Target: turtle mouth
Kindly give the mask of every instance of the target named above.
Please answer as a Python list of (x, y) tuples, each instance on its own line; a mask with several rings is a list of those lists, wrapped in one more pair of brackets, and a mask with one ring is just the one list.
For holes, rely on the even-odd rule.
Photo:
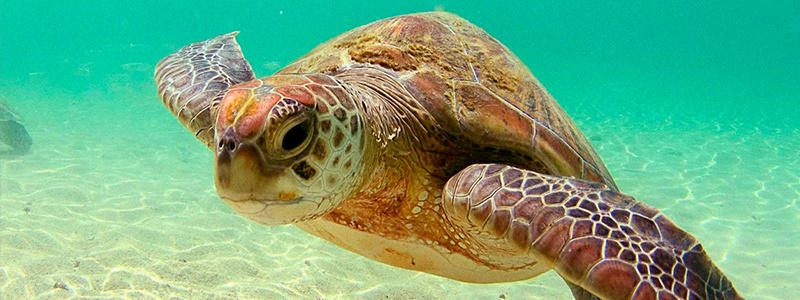
[(279, 225), (295, 223), (309, 220), (321, 215), (330, 208), (329, 201), (318, 202), (304, 197), (299, 197), (289, 200), (279, 200), (267, 198), (252, 198), (254, 197), (241, 198), (229, 197), (221, 194), (220, 197), (225, 203), (239, 214), (253, 221), (267, 225)]
[(257, 203), (261, 203), (266, 206), (276, 204), (288, 204), (286, 205), (296, 204), (303, 201), (310, 201), (303, 197), (299, 197), (293, 198), (287, 200), (276, 198), (269, 198), (247, 197), (237, 197), (224, 195), (220, 192), (220, 198), (227, 202), (242, 203), (252, 202)]
[[(228, 141), (222, 139), (218, 144), (218, 149), (214, 159), (215, 182), (219, 193), (225, 192), (234, 198), (243, 200), (260, 199), (259, 195), (266, 195), (273, 194), (265, 188), (273, 185), (269, 182), (280, 176), (286, 167), (279, 164), (271, 164), (265, 159), (264, 154), (258, 146), (250, 142)], [(298, 197), (296, 193), (281, 192), (274, 195), (275, 200), (287, 201)], [(265, 197), (264, 201), (269, 201), (269, 197)]]

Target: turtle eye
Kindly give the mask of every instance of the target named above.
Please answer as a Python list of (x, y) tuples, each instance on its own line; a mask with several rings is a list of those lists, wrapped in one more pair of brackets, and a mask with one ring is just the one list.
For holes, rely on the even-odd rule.
[(307, 117), (307, 119), (295, 125), (290, 129), (286, 133), (283, 137), (281, 144), (281, 146), (284, 151), (291, 152), (298, 149), (300, 146), (304, 145), (310, 136), (309, 132), (311, 125), (311, 119)]
[(312, 111), (306, 106), (292, 99), (285, 98), (275, 104), (270, 113), (273, 117), (269, 121), (270, 130), (265, 131), (264, 141), (267, 143), (266, 147), (273, 159), (281, 160), (288, 159), (297, 155), (307, 148), (314, 136), (315, 117)]

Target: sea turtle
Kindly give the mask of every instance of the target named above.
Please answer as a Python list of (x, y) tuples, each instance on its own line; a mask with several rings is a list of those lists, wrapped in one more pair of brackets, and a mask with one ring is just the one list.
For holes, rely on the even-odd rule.
[(265, 225), (294, 223), (297, 227), (361, 255), (391, 265), (474, 283), (515, 281), (534, 277), (553, 268), (566, 280), (576, 299), (740, 299), (732, 284), (713, 263), (695, 238), (678, 227), (659, 211), (619, 192), (604, 164), (575, 124), (515, 55), (481, 29), (451, 13), (435, 12), (392, 17), (351, 30), (321, 45), (273, 75), (257, 80), (235, 39), (238, 31), (186, 46), (157, 63), (155, 74), (159, 97), (183, 125), (214, 152), (214, 181), (220, 198), (241, 215)]
[(28, 153), (32, 144), (32, 140), (28, 132), (22, 124), (22, 118), (7, 104), (0, 99), (0, 142), (8, 147), (0, 150), (0, 157), (13, 157), (23, 155)]

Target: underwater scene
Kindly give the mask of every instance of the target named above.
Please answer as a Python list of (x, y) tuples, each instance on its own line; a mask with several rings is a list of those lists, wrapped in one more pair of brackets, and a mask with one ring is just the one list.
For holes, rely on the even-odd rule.
[[(587, 193), (601, 185), (570, 179), (575, 176), (616, 186), (620, 193), (605, 191), (598, 202), (630, 203), (627, 194), (663, 213), (652, 218), (665, 238), (670, 231), (666, 217), (687, 233), (657, 244), (652, 253), (697, 239), (712, 262), (683, 255), (685, 268), (716, 266), (709, 281), (731, 285), (745, 299), (800, 299), (800, 41), (800, 1), (349, 1), (97, 1), (12, 0), (0, 2), (0, 299), (573, 299), (583, 291), (605, 298), (628, 298), (635, 291), (626, 285), (623, 262), (593, 273), (578, 270), (578, 279), (569, 276), (575, 265), (604, 263), (563, 250), (556, 261), (544, 251), (553, 244), (534, 244), (528, 253), (513, 254), (522, 237), (495, 238), (486, 233), (444, 235), (439, 241), (424, 234), (455, 229), (437, 223), (462, 224), (447, 213), (466, 211), (440, 204), (462, 196), (444, 183), (471, 163), (504, 163), (553, 171), (549, 180)], [(400, 31), (400, 22), (364, 30), (350, 40), (312, 49), (346, 32), (378, 20), (408, 14), (439, 11), (453, 13), (486, 31), (491, 38), (450, 14), (434, 14), (414, 29), (424, 33), (448, 29), (452, 43), (430, 38), (398, 53), (391, 47), (366, 49), (377, 39)], [(233, 99), (234, 92), (263, 90), (281, 97), (282, 112), (293, 112), (279, 135), (304, 130), (300, 138), (242, 143), (243, 130), (267, 130), (263, 101)], [(157, 63), (185, 46), (237, 31), (236, 39), (253, 72), (241, 60), (181, 52), (172, 57), (175, 65)], [(291, 179), (313, 177), (340, 162), (325, 155), (338, 152), (342, 125), (355, 154), (343, 156), (353, 171), (314, 186), (295, 185)], [(342, 102), (312, 111), (294, 89), (272, 90), (271, 85), (344, 86), (342, 94), (326, 93)], [(524, 64), (558, 104), (551, 103), (541, 88), (529, 93), (535, 103), (514, 102), (530, 91), (509, 86), (527, 79), (514, 72)], [(440, 123), (451, 115), (461, 123), (440, 125), (463, 133), (457, 140), (426, 123), (433, 119), (412, 117), (424, 110)], [(330, 147), (317, 152), (310, 141), (325, 134), (312, 126), (335, 120)], [(357, 54), (366, 71), (352, 72), (335, 68), (341, 58)], [(267, 79), (227, 91), (230, 86), (283, 71), (318, 74)], [(219, 108), (182, 106), (172, 103), (220, 96)], [(455, 74), (475, 75), (473, 89), (459, 95)], [(438, 52), (476, 55), (458, 68)], [(383, 152), (399, 157), (396, 163), (424, 166), (410, 172), (383, 161)], [(280, 198), (277, 205), (240, 202), (238, 196)], [(353, 231), (358, 216), (386, 214), (385, 222), (363, 223)], [(224, 47), (195, 50), (236, 56), (237, 49), (227, 40)], [(518, 148), (535, 134), (518, 131), (518, 123), (539, 130), (530, 148)], [(309, 208), (281, 205), (315, 197), (325, 199)], [(352, 101), (369, 97), (394, 99), (379, 107)], [(577, 250), (608, 253), (608, 244), (598, 242)], [(689, 297), (692, 283), (675, 284), (671, 291)], [(221, 77), (186, 75), (209, 66)], [(483, 60), (509, 62), (487, 74)], [(480, 191), (466, 174), (453, 182)], [(460, 99), (452, 108), (429, 99)], [(316, 157), (320, 161), (293, 163), (297, 155)], [(453, 21), (444, 27), (427, 26), (442, 18)], [(407, 180), (401, 185), (378, 185), (397, 178)], [(478, 259), (498, 262), (491, 272)], [(267, 163), (261, 148), (280, 159)], [(373, 196), (378, 194), (397, 201), (387, 205)], [(240, 134), (207, 129), (224, 125)], [(639, 206), (619, 209), (646, 215)], [(361, 92), (347, 87), (360, 85), (375, 89)], [(497, 40), (520, 59), (505, 55)], [(447, 81), (453, 91), (431, 85)], [(413, 99), (412, 108), (402, 107), (402, 99)], [(531, 230), (548, 224), (531, 221)], [(662, 279), (656, 286), (683, 279)]]

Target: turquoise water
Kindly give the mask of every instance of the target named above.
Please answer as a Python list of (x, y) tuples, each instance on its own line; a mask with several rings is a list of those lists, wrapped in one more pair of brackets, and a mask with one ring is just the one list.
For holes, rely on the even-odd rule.
[(478, 1), (396, 2), (227, 1), (214, 3), (146, 1), (132, 3), (93, 1), (70, 4), (60, 1), (2, 1), (0, 13), (0, 97), (23, 115), (34, 142), (31, 155), (3, 160), (0, 166), (0, 286), (3, 299), (122, 298), (145, 299), (312, 299), (443, 298), (572, 299), (567, 287), (553, 274), (513, 284), (472, 285), (382, 265), (352, 254), (289, 226), (271, 228), (252, 223), (236, 215), (215, 196), (210, 152), (185, 132), (158, 100), (151, 78), (155, 62), (183, 45), (236, 30), (245, 54), (259, 76), (268, 75), (334, 35), (375, 20), (400, 14), (443, 9), (460, 15), (488, 31), (518, 55), (577, 122), (603, 158), (622, 191), (658, 208), (701, 241), (713, 259), (747, 299), (796, 299), (800, 284), (800, 104), (800, 1), (762, 3), (719, 1), (701, 3), (670, 1), (654, 4), (625, 1), (486, 4)]

